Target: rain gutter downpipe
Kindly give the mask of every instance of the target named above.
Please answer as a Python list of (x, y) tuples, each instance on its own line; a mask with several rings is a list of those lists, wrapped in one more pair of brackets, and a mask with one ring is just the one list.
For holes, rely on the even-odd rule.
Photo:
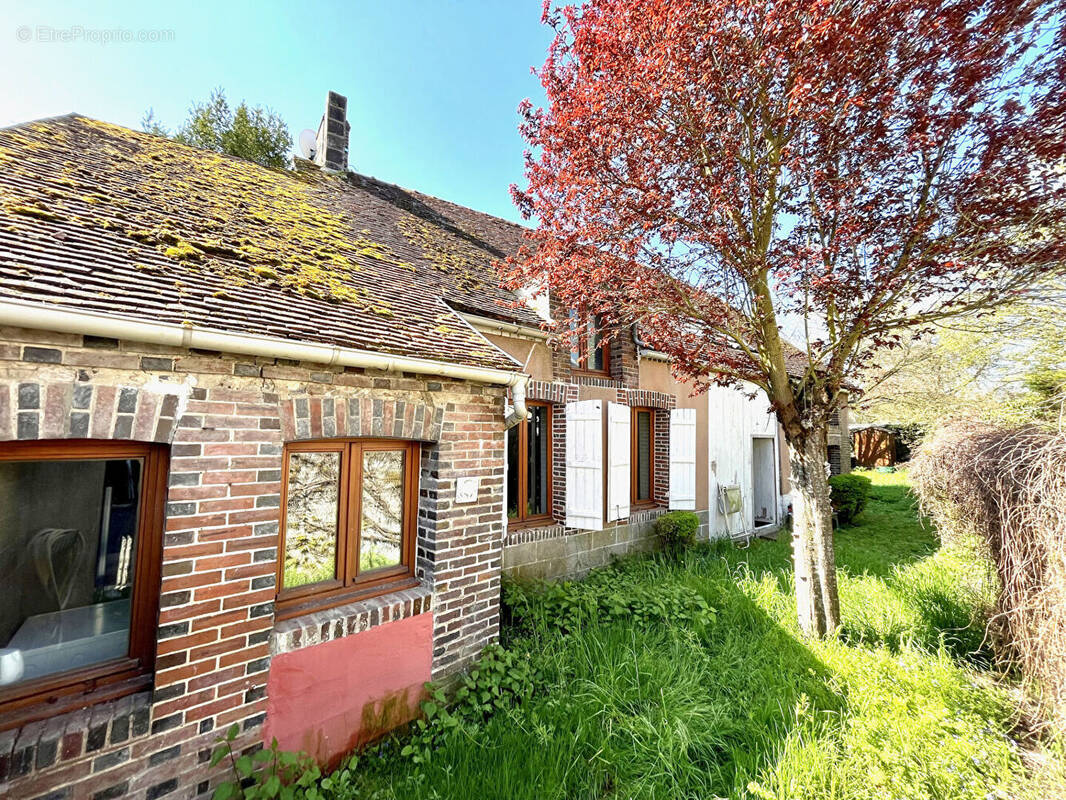
[(212, 350), (235, 354), (289, 359), (323, 364), (439, 376), (510, 387), (513, 397), (513, 408), (507, 419), (508, 428), (527, 416), (525, 399), (528, 376), (519, 372), (463, 365), (426, 359), (386, 354), (334, 345), (299, 341), (277, 337), (224, 331), (196, 325), (141, 321), (102, 313), (46, 306), (18, 301), (0, 300), (0, 325), (64, 333), (105, 337), (173, 347)]

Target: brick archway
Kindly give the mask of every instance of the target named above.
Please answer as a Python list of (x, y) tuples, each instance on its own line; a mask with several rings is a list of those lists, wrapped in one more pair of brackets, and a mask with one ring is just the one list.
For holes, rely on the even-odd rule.
[(158, 384), (148, 384), (140, 386), (72, 381), (30, 379), (23, 381), (0, 381), (0, 440), (75, 439), (115, 439), (171, 444), (192, 388), (184, 383), (165, 387)]

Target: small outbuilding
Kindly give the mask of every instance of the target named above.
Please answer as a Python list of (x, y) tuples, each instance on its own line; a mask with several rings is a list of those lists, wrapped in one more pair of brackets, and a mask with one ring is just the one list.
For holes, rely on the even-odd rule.
[(901, 458), (900, 438), (892, 426), (869, 424), (857, 426), (851, 429), (852, 452), (857, 466), (868, 468), (894, 466)]

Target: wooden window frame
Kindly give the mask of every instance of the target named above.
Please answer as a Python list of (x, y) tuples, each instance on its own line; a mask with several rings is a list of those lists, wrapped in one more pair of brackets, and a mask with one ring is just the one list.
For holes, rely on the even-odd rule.
[[(631, 507), (640, 508), (646, 508), (656, 506), (655, 495), (655, 409), (647, 407), (632, 407), (631, 412)], [(649, 413), (649, 461), (648, 465), (650, 498), (645, 499), (638, 499), (638, 480), (639, 474), (637, 421), (639, 413)]]
[(134, 575), (127, 656), (0, 688), (0, 730), (6, 730), (90, 704), (107, 701), (145, 689), (152, 684), (156, 650), (165, 505), (167, 496), (168, 448), (162, 444), (107, 440), (37, 440), (0, 443), (0, 461), (69, 461), (139, 459), (143, 465), (142, 469), (134, 562)]
[[(610, 377), (611, 373), (610, 354), (610, 342), (601, 334), (599, 349), (602, 353), (604, 369), (597, 369), (591, 366), (592, 351), (590, 347), (588, 325), (586, 324), (571, 333), (570, 363), (572, 371), (578, 374), (602, 377)], [(602, 328), (601, 315), (596, 314), (591, 322), (596, 329)], [(578, 362), (576, 367), (573, 362), (573, 355), (576, 351), (578, 355)], [(571, 317), (571, 322), (576, 324), (576, 320)]]
[[(419, 581), (414, 577), (421, 450), (420, 442), (401, 440), (352, 438), (345, 439), (303, 440), (285, 444), (283, 452), (281, 502), (279, 518), (279, 541), (276, 574), (277, 586), (276, 619), (281, 620), (417, 586)], [(340, 452), (341, 456), (336, 553), (336, 579), (288, 589), (284, 587), (288, 482), (290, 455), (297, 452)], [(400, 566), (373, 569), (361, 575), (358, 565), (361, 537), (361, 502), (363, 453), (373, 451), (403, 451), (405, 456), (403, 506), (404, 510)]]
[(547, 523), (554, 523), (553, 510), (553, 406), (549, 403), (541, 401), (527, 401), (528, 408), (539, 407), (545, 408), (547, 412), (547, 447), (548, 455), (546, 467), (547, 509), (545, 513), (534, 515), (527, 515), (526, 510), (528, 502), (528, 418), (518, 423), (515, 427), (519, 429), (518, 466), (518, 516), (514, 519), (508, 518), (507, 523), (510, 529), (533, 527)]

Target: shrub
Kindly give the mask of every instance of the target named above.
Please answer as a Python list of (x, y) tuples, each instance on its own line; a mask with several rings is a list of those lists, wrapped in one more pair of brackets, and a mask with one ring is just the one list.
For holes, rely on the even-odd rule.
[(1001, 656), (1020, 665), (1025, 677), (1036, 685), (1041, 701), (1047, 704), (1060, 730), (1066, 731), (1066, 477), (1066, 432), (1052, 433), (1033, 427), (1011, 429), (961, 422), (939, 431), (921, 450), (912, 473), (923, 510), (933, 518), (942, 540), (963, 544), (976, 541), (997, 570), (1000, 590), (992, 640), (999, 647)]
[(850, 524), (863, 510), (867, 506), (871, 484), (870, 479), (864, 476), (855, 474), (842, 474), (829, 477), (832, 505), (842, 525)]
[(423, 763), (429, 760), (433, 751), (445, 737), (457, 729), (479, 727), (493, 714), (521, 704), (531, 697), (539, 681), (536, 669), (526, 657), (493, 643), (484, 649), (478, 661), (460, 677), (458, 687), (449, 700), (442, 687), (426, 683), (429, 699), (420, 704), (425, 718), (416, 720), (411, 738), (401, 751), (401, 755), (417, 763)]
[(675, 552), (695, 544), (697, 531), (700, 523), (699, 517), (695, 513), (684, 511), (671, 511), (659, 517), (654, 524), (654, 531), (661, 541), (666, 550)]
[(639, 624), (664, 623), (701, 625), (714, 617), (714, 611), (702, 596), (689, 587), (675, 583), (656, 585), (619, 567), (594, 571), (584, 581), (553, 583), (506, 583), (504, 590), (504, 604), (513, 625), (526, 628), (540, 626), (551, 631), (568, 632), (593, 624), (624, 620), (631, 620)]

